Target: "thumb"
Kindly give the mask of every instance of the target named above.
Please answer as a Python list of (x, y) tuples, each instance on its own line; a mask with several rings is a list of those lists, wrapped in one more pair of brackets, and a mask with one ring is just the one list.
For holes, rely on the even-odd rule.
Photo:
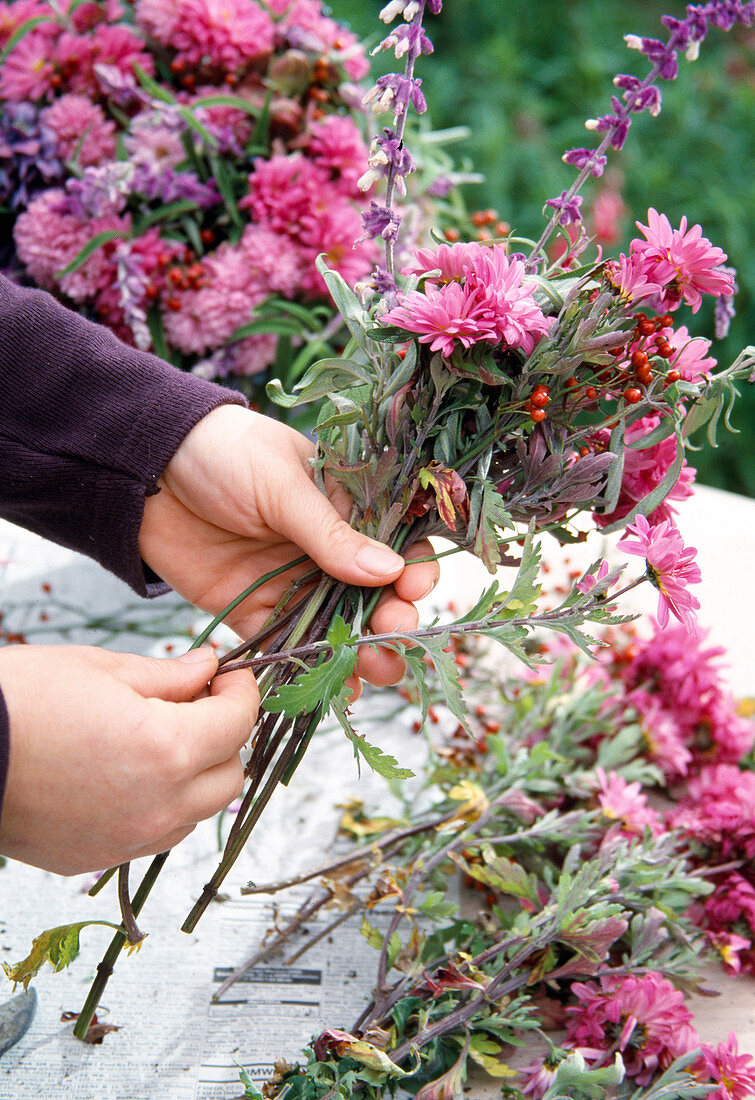
[(327, 497), (305, 476), (298, 480), (295, 494), (288, 495), (280, 514), (278, 526), (283, 534), (300, 547), (325, 571), (339, 580), (358, 585), (373, 586), (388, 584), (400, 575), (405, 565), (404, 559), (387, 545), (356, 531), (339, 514)]
[(115, 659), (111, 671), (124, 683), (145, 698), (157, 698), (171, 702), (184, 702), (195, 698), (207, 685), (217, 671), (218, 659), (213, 649), (208, 646), (189, 651), (178, 658), (154, 658), (125, 653), (111, 654)]

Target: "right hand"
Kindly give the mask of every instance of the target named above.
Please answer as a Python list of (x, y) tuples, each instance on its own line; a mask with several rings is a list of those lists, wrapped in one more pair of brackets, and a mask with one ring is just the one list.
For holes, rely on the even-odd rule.
[(253, 676), (245, 671), (227, 674), (208, 683), (218, 667), (214, 651), (205, 647), (177, 659), (157, 659), (81, 646), (13, 646), (0, 649), (0, 683), (10, 718), (10, 762), (0, 825), (0, 854), (64, 875), (100, 870), (171, 848), (191, 832), (198, 821), (215, 815), (242, 793), (243, 771), (239, 756), (256, 720), (260, 697)]

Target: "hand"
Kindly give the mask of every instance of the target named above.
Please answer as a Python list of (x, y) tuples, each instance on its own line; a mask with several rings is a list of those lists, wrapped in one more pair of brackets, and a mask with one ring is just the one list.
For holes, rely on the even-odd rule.
[(204, 647), (175, 660), (149, 658), (86, 647), (18, 645), (0, 649), (0, 678), (10, 720), (10, 764), (0, 826), (0, 853), (62, 875), (99, 870), (171, 848), (191, 832), (198, 820), (213, 816), (241, 794), (244, 772), (238, 755), (256, 719), (259, 696), (253, 676), (243, 670), (209, 681), (218, 667), (213, 650)]
[[(144, 562), (192, 603), (216, 615), (254, 580), (305, 553), (325, 571), (343, 581), (363, 586), (388, 585), (369, 623), (374, 632), (416, 628), (419, 617), (413, 602), (427, 595), (438, 581), (437, 562), (410, 564), (386, 546), (354, 531), (348, 523), (350, 499), (339, 485), (330, 486), (327, 498), (315, 486), (309, 460), (314, 453), (314, 445), (299, 433), (271, 418), (228, 404), (211, 411), (188, 434), (163, 473), (160, 492), (147, 498), (139, 542)], [(243, 638), (251, 637), (261, 626), (297, 572), (292, 570), (263, 586), (225, 620)], [(379, 686), (397, 682), (404, 673), (404, 661), (391, 650), (360, 646), (356, 674)], [(428, 543), (421, 543), (410, 551), (417, 558), (432, 553)]]

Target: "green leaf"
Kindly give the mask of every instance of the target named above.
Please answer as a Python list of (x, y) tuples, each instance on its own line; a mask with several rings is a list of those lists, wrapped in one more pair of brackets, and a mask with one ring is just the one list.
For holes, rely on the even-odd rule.
[(134, 229), (134, 236), (139, 237), (151, 226), (159, 222), (177, 218), (181, 215), (194, 211), (198, 208), (198, 204), (190, 200), (177, 200), (171, 203), (166, 204), (151, 212), (138, 222)]
[(49, 16), (42, 16), (29, 19), (19, 25), (10, 37), (0, 54), (0, 66), (9, 54), (22, 38), (30, 31), (40, 24), (52, 22)]
[(387, 970), (392, 969), (403, 946), (402, 941), (397, 931), (393, 931), (387, 946), (386, 954)]
[(320, 401), (334, 393), (360, 385), (372, 385), (373, 377), (363, 365), (352, 360), (333, 358), (320, 359), (310, 366), (303, 377), (295, 384), (293, 393), (287, 395), (278, 379), (271, 380), (266, 387), (267, 395), (277, 404), (287, 409), (315, 401)]
[(432, 920), (446, 920), (456, 914), (458, 910), (458, 905), (451, 901), (446, 900), (445, 895), (440, 891), (435, 890), (429, 892), (418, 908), (421, 913)]
[(486, 480), (483, 485), (479, 522), (474, 539), (472, 551), (483, 563), (492, 574), (500, 562), (501, 558), (499, 543), (499, 528), (513, 529), (514, 525), (503, 498), (492, 482)]
[(625, 424), (621, 420), (614, 428), (611, 434), (608, 450), (614, 455), (614, 460), (609, 467), (605, 491), (602, 495), (604, 512), (609, 513), (615, 510), (621, 491), (624, 468), (624, 446)]
[(660, 484), (626, 515), (612, 523), (602, 528), (602, 533), (607, 534), (624, 527), (632, 522), (638, 514), (648, 515), (661, 504), (678, 480), (684, 461), (684, 448), (680, 430), (678, 425), (675, 429), (677, 441), (677, 452), (675, 460), (668, 469)]
[(133, 66), (133, 70), (139, 82), (152, 97), (163, 102), (170, 104), (176, 104), (177, 100), (170, 92), (151, 77), (142, 67), (135, 63)]
[(599, 1069), (588, 1070), (584, 1058), (578, 1052), (574, 1052), (558, 1065), (553, 1083), (544, 1095), (543, 1100), (554, 1100), (562, 1095), (574, 1100), (605, 1100), (608, 1087), (620, 1085), (624, 1078), (624, 1067), (621, 1055), (617, 1053), (613, 1064)]
[(260, 333), (277, 333), (278, 335), (295, 336), (299, 334), (299, 327), (295, 322), (279, 317), (272, 316), (268, 317), (261, 317), (240, 327), (233, 332), (227, 342), (232, 343)]
[(125, 239), (123, 232), (116, 230), (102, 231), (96, 235), (84, 246), (73, 260), (65, 267), (56, 273), (55, 277), (59, 279), (73, 272), (83, 265), (90, 256), (105, 243), (112, 240), (120, 240)]
[(275, 695), (265, 701), (265, 709), (271, 713), (284, 713), (290, 717), (311, 713), (321, 706), (324, 712), (341, 692), (347, 679), (353, 672), (357, 657), (356, 647), (341, 645), (331, 656), (298, 676), (293, 683), (281, 685)]
[(366, 939), (369, 946), (378, 951), (382, 949), (384, 938), (378, 929), (371, 925), (366, 917), (364, 917), (360, 929), (362, 936)]
[(244, 1100), (264, 1100), (263, 1094), (258, 1089), (245, 1069), (233, 1059), (239, 1070), (239, 1077), (241, 1082), (245, 1088)]
[(234, 225), (238, 228), (242, 228), (244, 223), (238, 207), (234, 191), (233, 180), (225, 160), (220, 157), (211, 155), (208, 159), (212, 170), (213, 176), (220, 192), (226, 212)]
[(240, 97), (229, 94), (215, 94), (202, 97), (194, 101), (191, 107), (192, 111), (200, 108), (218, 106), (227, 106), (232, 107), (249, 114), (256, 118), (260, 115), (260, 111), (259, 107)]
[(412, 778), (414, 774), (411, 770), (400, 766), (394, 757), (384, 752), (379, 748), (368, 743), (362, 735), (358, 735), (352, 730), (347, 730), (347, 735), (353, 746), (355, 758), (362, 757), (375, 772), (387, 780)]
[(171, 358), (167, 343), (165, 339), (161, 314), (158, 306), (154, 306), (147, 312), (147, 322), (152, 340), (152, 349), (156, 355), (170, 362)]
[(540, 568), (540, 544), (534, 542), (533, 533), (531, 529), (525, 539), (525, 544), (522, 550), (521, 561), (517, 575), (511, 590), (505, 600), (505, 608), (507, 612), (515, 612), (519, 618), (534, 610), (536, 601), (541, 592), (541, 587), (536, 582)]
[(333, 300), (358, 346), (363, 350), (367, 350), (368, 339), (367, 328), (369, 318), (359, 300), (340, 274), (330, 269), (327, 265), (324, 255), (320, 255), (316, 262), (317, 269), (322, 276)]
[(27, 957), (13, 966), (3, 962), (3, 968), (8, 979), (15, 983), (22, 983), (25, 990), (28, 986), (29, 982), (37, 974), (44, 963), (48, 962), (56, 973), (63, 970), (78, 956), (80, 948), (79, 939), (81, 930), (89, 926), (100, 925), (118, 931), (120, 926), (104, 920), (91, 920), (69, 925), (60, 926), (44, 931), (34, 938), (31, 949)]

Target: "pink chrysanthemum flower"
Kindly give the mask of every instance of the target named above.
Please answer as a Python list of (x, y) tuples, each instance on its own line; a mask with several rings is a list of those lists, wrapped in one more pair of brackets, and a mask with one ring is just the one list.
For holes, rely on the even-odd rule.
[(243, 252), (238, 246), (223, 245), (212, 255), (203, 260), (206, 284), (198, 289), (180, 291), (172, 295), (179, 307), (166, 309), (163, 314), (165, 335), (170, 344), (187, 354), (202, 354), (220, 347), (227, 342), (237, 329), (252, 320), (254, 307), (264, 299), (267, 291), (250, 278)]
[(179, 16), (171, 30), (168, 45), (175, 49), (189, 68), (211, 67), (225, 73), (234, 73), (266, 59), (272, 52), (274, 44), (274, 24), (268, 13), (259, 5), (248, 0), (178, 0)]
[(636, 690), (627, 696), (627, 702), (637, 710), (649, 757), (659, 765), (668, 781), (687, 775), (693, 757), (692, 753), (685, 743), (684, 736), (672, 711), (665, 709), (660, 699), (642, 690)]
[[(652, 415), (637, 420), (627, 428), (625, 436), (626, 447), (620, 492), (615, 509), (610, 513), (593, 513), (593, 519), (598, 527), (606, 526), (625, 517), (660, 484), (677, 458), (679, 445), (674, 434), (649, 447), (634, 447), (660, 425), (660, 416)], [(648, 517), (651, 527), (677, 514), (670, 501), (681, 501), (692, 496), (696, 471), (683, 460), (682, 468), (676, 481), (665, 498)], [(595, 434), (596, 441), (608, 443), (611, 434), (606, 430), (601, 430)]]
[(173, 30), (181, 15), (181, 6), (173, 0), (137, 0), (135, 7), (135, 17), (137, 26), (146, 34), (162, 44), (166, 44), (170, 42)]
[(255, 160), (254, 170), (249, 179), (249, 194), (239, 202), (239, 208), (251, 210), (254, 220), (266, 225), (277, 232), (286, 233), (295, 239), (300, 239), (302, 225), (323, 201), (324, 197), (328, 192), (326, 172), (299, 154), (289, 156), (275, 155), (268, 160), (261, 158)]
[[(751, 950), (752, 946), (752, 941), (735, 933), (706, 931), (706, 937), (718, 953), (724, 970), (731, 975), (737, 975), (744, 971), (755, 974), (755, 952)], [(740, 957), (744, 954), (744, 958)]]
[(9, 2), (0, 2), (0, 49), (4, 48), (13, 33), (24, 23), (44, 13), (40, 0), (9, 0)]
[(346, 282), (352, 285), (365, 278), (375, 263), (377, 252), (374, 242), (362, 240), (362, 223), (358, 210), (331, 188), (322, 197), (322, 201), (304, 222), (300, 236), (302, 257), (304, 264), (300, 290), (308, 297), (327, 297), (327, 288), (315, 264), (318, 255), (323, 254), (329, 267), (342, 275)]
[[(136, 64), (150, 75), (154, 74), (154, 58), (145, 48), (144, 43), (129, 26), (120, 23), (111, 25), (101, 24), (96, 27), (92, 35), (93, 51), (92, 65), (101, 64), (115, 67), (123, 76), (133, 74), (133, 66)], [(91, 89), (94, 94), (99, 90), (96, 79), (92, 73)]]
[(320, 121), (313, 123), (307, 139), (307, 147), (310, 156), (316, 164), (328, 172), (338, 190), (357, 199), (362, 193), (356, 183), (364, 172), (367, 161), (368, 150), (355, 123), (351, 118), (335, 115), (330, 115)]
[[(413, 292), (403, 297), (399, 305), (383, 317), (384, 322), (422, 333), (420, 342), (430, 342), (432, 350), (442, 350), (445, 356), (452, 354), (454, 337), (466, 348), (479, 341), (498, 343), (530, 353), (537, 342), (551, 327), (552, 319), (546, 318), (533, 298), (534, 285), (527, 281), (523, 262), (508, 257), (504, 246), (485, 247), (478, 244), (459, 244), (452, 246), (441, 246), (437, 250), (420, 249), (415, 252), (414, 263), (406, 269), (408, 273), (420, 274), (438, 269), (441, 273), (438, 279), (432, 278), (427, 281), (424, 294)], [(421, 303), (424, 297), (429, 305)]]
[(436, 248), (419, 248), (413, 251), (414, 260), (401, 270), (403, 275), (425, 275), (429, 272), (439, 270), (441, 275), (431, 277), (428, 282), (435, 283), (461, 282), (485, 249), (479, 244), (472, 242), (461, 242), (451, 245), (441, 245)]
[(748, 860), (755, 858), (755, 772), (744, 770), (732, 764), (705, 766), (688, 784), (688, 793), (668, 815), (669, 826), (683, 830), (695, 841), (726, 858), (741, 857)]
[(603, 768), (599, 767), (595, 771), (599, 782), (598, 799), (604, 816), (610, 820), (618, 823), (625, 834), (642, 835), (647, 827), (655, 837), (664, 831), (660, 818), (647, 804), (647, 800), (639, 781), (628, 784), (619, 774), (613, 771), (607, 774)]
[(713, 1082), (720, 1084), (720, 1088), (708, 1094), (707, 1100), (746, 1100), (755, 1096), (755, 1064), (749, 1054), (745, 1053), (740, 1054), (735, 1033), (731, 1032), (725, 1042), (719, 1043), (716, 1047), (706, 1044), (701, 1045), (701, 1058), (690, 1066), (690, 1070), (704, 1083)]
[(656, 628), (651, 638), (634, 642), (632, 660), (621, 669), (622, 678), (634, 699), (637, 689), (644, 689), (671, 720), (681, 739), (699, 763), (736, 763), (749, 752), (755, 740), (755, 723), (737, 713), (737, 707), (717, 662), (725, 651), (719, 647), (702, 647), (707, 633), (701, 633), (694, 642), (682, 625), (663, 630)]
[(180, 130), (165, 124), (159, 111), (148, 110), (139, 113), (132, 118), (128, 132), (123, 134), (123, 143), (131, 162), (136, 165), (144, 165), (156, 171), (174, 168), (186, 159), (186, 151), (182, 141)]
[(596, 574), (589, 573), (584, 576), (576, 585), (577, 590), (583, 594), (589, 594), (593, 589), (598, 581), (602, 580), (608, 575), (610, 568), (607, 560), (603, 560)]
[(498, 340), (506, 346), (523, 350), (526, 354), (530, 354), (541, 337), (550, 330), (554, 319), (545, 316), (533, 297), (535, 285), (527, 281), (524, 264), (521, 260), (509, 258), (503, 246), (493, 246), (482, 250), (481, 254), (474, 262), (466, 281), (468, 287), (477, 288), (486, 298), (486, 305), (490, 310)]
[(611, 284), (627, 302), (638, 303), (646, 299), (658, 297), (664, 291), (662, 286), (651, 278), (646, 267), (637, 257), (620, 254), (617, 260), (607, 262), (605, 268), (606, 276)]
[(640, 258), (648, 278), (664, 286), (663, 308), (675, 308), (683, 299), (691, 308), (693, 313), (698, 311), (702, 303), (702, 294), (709, 294), (716, 297), (732, 293), (733, 277), (729, 272), (721, 269), (728, 256), (703, 236), (701, 227), (696, 225), (687, 230), (687, 218), (682, 216), (679, 228), (673, 230), (667, 217), (651, 207), (648, 213), (649, 226), (636, 223), (646, 240), (633, 239), (630, 246), (632, 255)]
[(59, 29), (52, 24), (42, 24), (24, 35), (16, 44), (4, 60), (0, 69), (0, 98), (14, 102), (37, 101), (45, 99), (51, 90), (55, 69), (53, 61), (53, 44)]
[(45, 289), (60, 289), (74, 301), (81, 302), (91, 299), (115, 280), (115, 267), (108, 249), (101, 246), (76, 270), (60, 278), (57, 274), (69, 264), (94, 237), (101, 232), (115, 230), (127, 238), (131, 218), (113, 213), (84, 221), (64, 211), (65, 193), (56, 189), (50, 189), (41, 193), (18, 218), (14, 227), (14, 237), (19, 257), (33, 280)]
[(239, 247), (243, 253), (246, 266), (250, 277), (261, 286), (289, 297), (294, 297), (301, 284), (303, 260), (299, 250), (289, 237), (283, 234), (277, 233), (265, 226), (252, 223), (247, 225), (239, 242)]
[(618, 1047), (623, 1057), (627, 1076), (635, 1079), (638, 1085), (647, 1085), (659, 1069), (665, 1069), (678, 1057), (694, 1049), (700, 1040), (692, 1023), (692, 1013), (685, 1007), (683, 994), (659, 974), (652, 972), (638, 977), (604, 976), (599, 982), (572, 983), (571, 990), (581, 1003), (566, 1010), (570, 1017), (567, 1027), (568, 1039), (583, 1048), (593, 1048), (601, 1052)]
[(480, 340), (494, 341), (496, 337), (495, 325), (488, 312), (481, 304), (479, 295), (476, 291), (470, 292), (455, 281), (439, 287), (428, 286), (425, 293), (414, 291), (402, 297), (401, 303), (381, 317), (381, 324), (394, 325), (419, 334), (420, 343), (429, 343), (431, 352), (440, 351), (443, 356), (448, 357), (452, 355), (456, 341), (464, 348), (468, 348)]
[[(713, 933), (742, 934), (742, 942), (736, 950), (746, 950), (755, 941), (755, 886), (738, 872), (732, 870), (722, 880), (717, 882), (714, 892), (705, 899), (701, 913), (692, 913), (695, 922)], [(745, 956), (746, 969), (751, 961), (755, 964), (755, 955)], [(742, 960), (736, 958), (741, 970)]]
[(687, 591), (687, 585), (701, 582), (702, 576), (699, 568), (694, 562), (697, 550), (685, 547), (680, 533), (670, 521), (664, 521), (652, 528), (644, 516), (638, 515), (634, 523), (627, 527), (626, 534), (636, 535), (636, 540), (624, 538), (617, 543), (617, 548), (645, 558), (648, 577), (659, 593), (657, 615), (660, 626), (665, 627), (669, 620), (669, 611), (694, 634), (695, 628), (694, 612), (700, 607), (699, 601)]
[(525, 1096), (529, 1096), (538, 1100), (548, 1091), (555, 1079), (558, 1065), (563, 1058), (559, 1051), (557, 1056), (552, 1058), (548, 1055), (541, 1060), (536, 1060), (522, 1067), (518, 1071), (525, 1079), (520, 1091)]
[(63, 160), (77, 160), (81, 167), (96, 165), (115, 157), (116, 143), (114, 136), (115, 124), (106, 118), (101, 108), (84, 96), (67, 94), (59, 98), (41, 113), (41, 121), (56, 134), (56, 155)]

